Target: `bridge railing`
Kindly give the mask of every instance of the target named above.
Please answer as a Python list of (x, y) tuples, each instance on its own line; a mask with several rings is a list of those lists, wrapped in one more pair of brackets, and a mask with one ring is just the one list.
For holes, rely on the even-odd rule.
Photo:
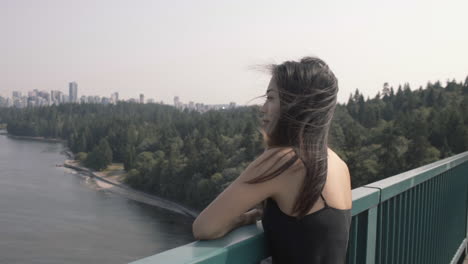
[[(467, 249), (468, 209), (468, 151), (358, 188), (352, 190), (353, 200), (351, 231), (348, 244), (347, 263), (376, 263), (380, 264), (401, 263), (456, 263)], [(198, 241), (132, 262), (133, 264), (172, 263), (176, 264), (183, 263), (258, 263), (270, 255), (266, 247), (261, 222), (256, 224), (239, 228), (220, 239), (208, 241)]]

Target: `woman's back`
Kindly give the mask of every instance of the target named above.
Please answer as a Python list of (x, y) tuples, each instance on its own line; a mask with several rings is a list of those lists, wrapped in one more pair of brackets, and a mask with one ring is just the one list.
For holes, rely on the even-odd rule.
[(299, 221), (292, 213), (294, 199), (298, 192), (305, 173), (298, 168), (290, 170), (288, 174), (282, 175), (283, 180), (278, 192), (266, 202), (262, 223), (269, 248), (273, 258), (273, 263), (344, 263), (345, 259), (348, 240), (349, 229), (351, 221), (351, 207), (352, 201), (349, 174), (346, 164), (333, 152), (329, 149), (327, 179), (322, 194), (322, 198), (317, 200), (307, 215)]

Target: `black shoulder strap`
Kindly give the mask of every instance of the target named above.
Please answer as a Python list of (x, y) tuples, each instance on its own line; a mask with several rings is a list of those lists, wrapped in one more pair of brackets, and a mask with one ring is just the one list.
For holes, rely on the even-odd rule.
[(325, 207), (329, 207), (324, 197), (323, 196), (322, 192), (321, 195), (320, 193), (321, 197), (325, 204)]

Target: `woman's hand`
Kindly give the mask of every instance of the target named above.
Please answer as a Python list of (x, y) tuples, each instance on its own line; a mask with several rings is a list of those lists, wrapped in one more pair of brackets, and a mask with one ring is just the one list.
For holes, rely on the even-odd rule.
[(256, 208), (244, 213), (243, 212), (242, 219), (241, 223), (242, 222), (241, 226), (244, 225), (254, 224), (255, 223), (262, 218), (263, 214), (263, 210), (258, 208)]
[(206, 237), (200, 237), (194, 234), (195, 239), (200, 240), (216, 239), (224, 236), (231, 231), (237, 228), (241, 227), (245, 225), (255, 224), (257, 220), (261, 220), (261, 219), (263, 215), (263, 209), (255, 208), (251, 210), (244, 213), (237, 218), (231, 223), (230, 227), (223, 232), (216, 235), (208, 238)]

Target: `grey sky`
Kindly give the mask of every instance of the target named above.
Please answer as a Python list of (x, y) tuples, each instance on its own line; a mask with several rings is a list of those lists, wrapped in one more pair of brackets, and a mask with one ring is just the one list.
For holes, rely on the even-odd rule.
[(468, 41), (466, 13), (468, 1), (413, 1), (403, 0), (381, 1), (196, 1), (44, 0), (0, 0), (0, 95), (10, 96), (13, 90), (27, 91), (31, 89), (68, 91), (68, 82), (77, 81), (79, 94), (108, 96), (117, 90), (122, 98), (138, 97), (139, 92), (146, 96), (169, 104), (177, 94), (183, 102), (226, 103), (233, 101), (240, 105), (265, 92), (269, 76), (251, 68), (256, 64), (279, 63), (285, 60), (296, 60), (307, 55), (315, 55), (325, 60), (336, 74), (340, 87), (338, 101), (346, 102), (350, 94), (358, 87), (366, 96), (374, 97), (385, 81), (395, 87), (406, 82), (414, 89), (439, 80), (444, 84), (447, 79), (464, 80), (468, 73)]

